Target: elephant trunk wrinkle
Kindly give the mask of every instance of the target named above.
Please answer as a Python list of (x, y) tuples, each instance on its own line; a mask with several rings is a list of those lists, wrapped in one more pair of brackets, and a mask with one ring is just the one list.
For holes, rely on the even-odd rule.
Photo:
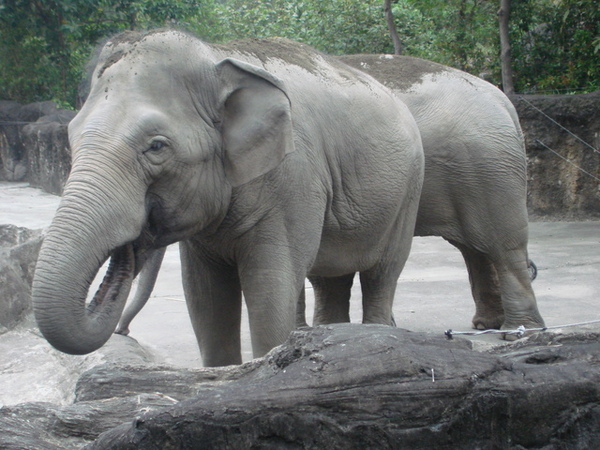
[[(72, 228), (73, 217), (80, 217), (73, 204), (64, 204), (48, 232), (41, 250), (33, 285), (32, 296), (36, 320), (40, 329), (48, 341), (59, 350), (71, 354), (87, 354), (101, 347), (110, 337), (116, 327), (127, 298), (134, 277), (138, 250), (134, 249), (135, 245), (130, 236), (117, 232), (115, 237), (122, 242), (123, 238), (127, 240), (125, 244), (120, 244), (111, 250), (109, 244), (102, 244), (99, 231), (95, 228), (83, 233), (84, 226), (80, 220), (77, 231)], [(86, 299), (91, 285), (101, 266), (111, 256), (108, 270), (98, 291), (87, 306)], [(94, 222), (96, 216), (85, 217), (83, 223)], [(89, 249), (78, 253), (77, 248)]]

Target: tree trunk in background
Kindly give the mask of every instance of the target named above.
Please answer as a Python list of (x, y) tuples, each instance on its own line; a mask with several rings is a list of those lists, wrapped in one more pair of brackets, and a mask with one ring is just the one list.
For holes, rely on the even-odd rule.
[(509, 34), (510, 4), (510, 0), (501, 0), (500, 10), (498, 12), (500, 33), (501, 49), (501, 67), (503, 91), (507, 94), (514, 94), (513, 76), (511, 62), (511, 52)]
[(391, 0), (384, 0), (384, 8), (386, 20), (390, 34), (392, 40), (394, 45), (394, 54), (399, 55), (403, 54), (403, 46), (399, 36), (396, 28), (393, 14), (391, 4)]

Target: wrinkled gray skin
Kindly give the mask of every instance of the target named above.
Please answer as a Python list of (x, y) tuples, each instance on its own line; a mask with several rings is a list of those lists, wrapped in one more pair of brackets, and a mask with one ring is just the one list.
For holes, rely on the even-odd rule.
[(470, 74), (438, 64), (406, 56), (376, 55), (341, 56), (343, 61), (368, 73), (390, 88), (406, 103), (418, 124), (422, 137), (425, 156), (425, 177), (415, 231), (416, 236), (442, 236), (460, 250), (467, 265), (476, 311), (472, 321), (475, 328), (482, 329), (495, 328), (514, 329), (521, 325), (528, 327), (544, 327), (544, 322), (539, 312), (531, 283), (533, 269), (528, 270), (528, 221), (526, 205), (526, 175), (527, 165), (523, 137), (516, 112), (510, 100), (494, 86)]
[[(523, 139), (515, 110), (506, 96), (489, 83), (461, 71), (412, 57), (384, 55), (354, 55), (339, 57), (346, 63), (365, 71), (390, 88), (406, 103), (417, 122), (422, 136), (426, 163), (425, 176), (415, 232), (415, 236), (442, 236), (462, 251), (468, 270), (476, 311), (472, 325), (479, 329), (497, 328), (516, 329), (520, 324), (529, 327), (542, 327), (544, 323), (538, 311), (531, 283), (537, 272), (533, 263), (527, 258), (528, 223), (526, 205), (526, 163)], [(349, 291), (352, 279), (340, 280), (336, 300), (323, 303), (317, 301), (315, 315), (318, 321), (344, 322), (349, 320)], [(298, 324), (304, 324), (304, 305), (300, 305)], [(133, 305), (144, 304), (147, 299), (136, 295)]]
[[(61, 352), (86, 354), (102, 346), (115, 331), (134, 277), (151, 251), (180, 240), (182, 275), (187, 305), (206, 367), (241, 363), (240, 328), (242, 292), (247, 303), (254, 356), (260, 356), (285, 340), (295, 324), (296, 306), (307, 276), (330, 286), (358, 271), (363, 283), (364, 323), (390, 323), (394, 289), (410, 248), (423, 175), (423, 156), (419, 130), (405, 105), (373, 78), (305, 46), (285, 40), (251, 41), (224, 46), (210, 46), (184, 33), (171, 30), (119, 35), (105, 45), (94, 73), (89, 98), (68, 128), (74, 163), (61, 202), (45, 238), (38, 261), (32, 291), (36, 321), (45, 338)], [(110, 257), (112, 263), (96, 296), (86, 305), (89, 286), (104, 261)], [(329, 302), (326, 289), (320, 302)]]

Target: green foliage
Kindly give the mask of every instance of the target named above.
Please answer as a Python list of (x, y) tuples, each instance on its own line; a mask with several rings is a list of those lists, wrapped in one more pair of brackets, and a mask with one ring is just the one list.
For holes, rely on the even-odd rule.
[(211, 0), (136, 0), (0, 0), (0, 97), (25, 102), (52, 99), (75, 106), (78, 87), (86, 61), (94, 45), (102, 38), (124, 29), (141, 29), (160, 26), (184, 26), (189, 18), (196, 17), (202, 5), (212, 5)]
[(498, 57), (499, 51), (498, 28), (496, 12), (500, 3), (482, 0), (412, 0), (411, 4), (418, 9), (427, 20), (431, 28), (430, 34), (429, 58), (476, 74), (492, 71), (498, 72)]
[[(383, 0), (47, 0), (0, 0), (0, 98), (24, 102), (52, 99), (75, 106), (78, 86), (88, 55), (99, 40), (118, 31), (172, 26), (188, 29), (209, 41), (222, 42), (230, 39), (281, 36), (304, 42), (330, 54), (359, 53), (388, 53), (394, 51), (384, 18)], [(596, 0), (512, 0), (511, 33), (516, 87), (518, 91), (551, 91), (556, 92), (600, 89), (600, 10)], [(499, 0), (395, 0), (392, 7), (397, 28), (406, 53), (461, 68), (498, 84), (500, 79), (498, 24), (497, 17)]]
[(597, 0), (523, 0), (516, 3), (518, 20), (513, 23), (513, 51), (515, 58), (516, 86), (519, 91), (559, 93), (578, 91), (591, 91), (600, 89), (600, 11)]
[(348, 0), (326, 1), (314, 0), (296, 1), (274, 0), (231, 0), (214, 5), (218, 23), (210, 37), (215, 41), (223, 41), (242, 38), (261, 38), (273, 36), (285, 37), (306, 43), (331, 54), (353, 53), (367, 51), (391, 51), (391, 44), (383, 17), (383, 2), (379, 0)]

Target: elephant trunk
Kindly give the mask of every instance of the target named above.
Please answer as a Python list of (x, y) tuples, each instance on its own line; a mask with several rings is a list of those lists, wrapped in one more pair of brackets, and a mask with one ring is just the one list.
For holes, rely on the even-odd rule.
[[(32, 287), (32, 298), (35, 318), (42, 334), (58, 350), (71, 354), (87, 354), (99, 348), (109, 339), (116, 328), (128, 296), (135, 273), (135, 256), (132, 241), (139, 235), (143, 218), (136, 220), (123, 215), (136, 208), (126, 207), (123, 198), (107, 197), (106, 193), (82, 194), (82, 187), (70, 182), (54, 219), (45, 237), (39, 256)], [(95, 296), (87, 303), (89, 289), (100, 268), (109, 257), (110, 261), (108, 270)], [(143, 216), (143, 207), (139, 207), (137, 216)]]

